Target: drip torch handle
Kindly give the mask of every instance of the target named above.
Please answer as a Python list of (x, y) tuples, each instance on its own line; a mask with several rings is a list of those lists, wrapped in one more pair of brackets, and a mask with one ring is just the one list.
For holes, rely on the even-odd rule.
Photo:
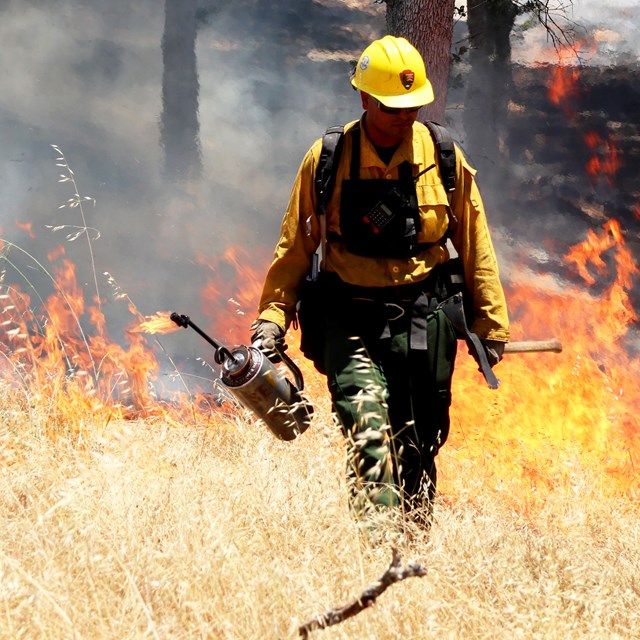
[(295, 363), (284, 351), (276, 347), (275, 346), (275, 350), (278, 355), (290, 370), (294, 377), (296, 387), (298, 391), (303, 391), (304, 387), (304, 381), (302, 373), (298, 366)]
[(179, 326), (184, 328), (189, 327), (193, 329), (212, 346), (216, 349), (215, 357), (217, 363), (220, 364), (228, 358), (234, 360), (233, 356), (226, 347), (219, 344), (209, 336), (194, 323), (190, 320), (189, 316), (171, 312), (170, 319)]

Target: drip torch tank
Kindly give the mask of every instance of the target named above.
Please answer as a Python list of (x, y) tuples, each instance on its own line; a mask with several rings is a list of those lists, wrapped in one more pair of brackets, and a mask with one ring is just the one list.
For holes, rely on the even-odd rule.
[(187, 316), (171, 313), (171, 320), (183, 327), (190, 326), (216, 349), (215, 358), (217, 363), (221, 365), (220, 379), (223, 384), (242, 405), (254, 413), (258, 419), (262, 420), (275, 436), (284, 441), (293, 440), (309, 428), (314, 410), (312, 404), (301, 395), (303, 388), (302, 374), (293, 361), (283, 353), (279, 354), (294, 376), (297, 385), (292, 384), (278, 368), (257, 347), (240, 345), (229, 349), (219, 345), (194, 324)]
[(311, 405), (301, 396), (299, 391), (263, 353), (255, 347), (240, 346), (231, 350), (231, 357), (226, 358), (222, 366), (221, 380), (241, 403), (259, 417), (277, 437), (283, 440), (293, 440), (308, 428), (313, 410)]

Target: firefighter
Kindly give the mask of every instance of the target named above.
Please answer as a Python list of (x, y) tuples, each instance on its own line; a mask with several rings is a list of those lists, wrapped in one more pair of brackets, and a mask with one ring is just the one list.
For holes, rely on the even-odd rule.
[(318, 196), (314, 182), (322, 148), (321, 138), (308, 150), (299, 169), (283, 219), (280, 238), (265, 281), (252, 338), (271, 356), (284, 347), (285, 334), (294, 317), (317, 247), (324, 246), (318, 286), (306, 288), (303, 296), (318, 296), (316, 334), (322, 356), (316, 364), (326, 375), (335, 413), (348, 443), (354, 505), (400, 507), (410, 513), (429, 513), (436, 488), (436, 455), (448, 437), (450, 422), (451, 384), (457, 347), (456, 331), (441, 306), (443, 275), (453, 253), (446, 241), (448, 236), (462, 264), (466, 285), (472, 296), (474, 317), (471, 329), (480, 338), (492, 367), (499, 362), (509, 337), (507, 308), (481, 197), (471, 168), (456, 146), (455, 189), (450, 200), (443, 184), (437, 149), (429, 129), (417, 120), (418, 110), (435, 99), (421, 54), (405, 39), (386, 36), (370, 44), (360, 56), (351, 85), (359, 91), (363, 112), (359, 120), (345, 125), (342, 150), (324, 220), (317, 214)]

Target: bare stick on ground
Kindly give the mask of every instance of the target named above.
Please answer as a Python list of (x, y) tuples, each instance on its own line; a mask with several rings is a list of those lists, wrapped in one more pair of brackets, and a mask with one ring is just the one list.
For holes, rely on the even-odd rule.
[(390, 566), (376, 583), (367, 587), (357, 599), (350, 604), (341, 608), (333, 609), (311, 619), (299, 627), (299, 635), (303, 640), (308, 638), (311, 631), (322, 629), (338, 624), (349, 618), (354, 616), (374, 604), (377, 598), (390, 586), (395, 583), (411, 577), (421, 577), (426, 575), (426, 569), (420, 564), (410, 564), (403, 568), (400, 564), (401, 560), (399, 552), (394, 548), (392, 552), (392, 561)]

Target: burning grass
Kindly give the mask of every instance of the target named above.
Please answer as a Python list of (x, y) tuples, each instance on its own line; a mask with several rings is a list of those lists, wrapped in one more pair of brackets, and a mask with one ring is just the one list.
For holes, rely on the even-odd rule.
[[(406, 524), (401, 536), (384, 518), (370, 531), (350, 518), (344, 483), (344, 443), (331, 423), (322, 380), (306, 368), (307, 387), (319, 410), (313, 426), (297, 442), (283, 443), (239, 413), (228, 400), (221, 407), (207, 397), (184, 394), (165, 402), (152, 393), (146, 376), (156, 361), (140, 331), (131, 331), (131, 349), (111, 347), (99, 313), (88, 314), (98, 321), (96, 332), (80, 333), (75, 321), (84, 307), (68, 294), (59, 298), (77, 314), (57, 312), (49, 301), (50, 321), (36, 332), (26, 299), (12, 290), (4, 302), (0, 432), (2, 474), (0, 555), (1, 591), (0, 637), (15, 638), (295, 638), (299, 626), (311, 617), (350, 602), (386, 570), (395, 544), (403, 559), (427, 566), (427, 575), (394, 585), (372, 608), (338, 626), (312, 634), (334, 638), (636, 638), (640, 615), (638, 499), (638, 361), (623, 349), (624, 323), (634, 318), (624, 294), (635, 271), (622, 248), (613, 256), (620, 278), (597, 295), (568, 287), (559, 295), (549, 286), (539, 313), (532, 313), (531, 300), (542, 297), (519, 282), (511, 295), (515, 331), (534, 337), (552, 325), (565, 345), (563, 354), (509, 355), (498, 369), (504, 385), (496, 392), (483, 388), (474, 365), (461, 353), (456, 379), (452, 434), (440, 457), (440, 493), (430, 534)], [(167, 325), (164, 313), (147, 318), (135, 313), (136, 324)], [(582, 271), (593, 269), (594, 259), (576, 260)], [(585, 255), (602, 239), (591, 237)], [(75, 291), (72, 278), (67, 278), (65, 291)], [(125, 389), (112, 394), (119, 379)], [(609, 227), (602, 232), (621, 241)], [(605, 251), (616, 251), (609, 237)]]
[(394, 585), (369, 610), (329, 630), (313, 632), (319, 638), (634, 638), (640, 623), (640, 534), (637, 508), (626, 498), (606, 490), (601, 472), (578, 457), (564, 459), (567, 481), (549, 491), (537, 511), (518, 509), (519, 497), (488, 486), (473, 460), (457, 459), (455, 441), (440, 463), (446, 487), (435, 508), (435, 522), (429, 535), (411, 527), (399, 542), (383, 520), (374, 534), (363, 532), (349, 515), (343, 478), (344, 449), (326, 414), (296, 443), (282, 443), (257, 425), (236, 418), (224, 425), (176, 428), (158, 421), (127, 421), (85, 431), (83, 437), (44, 438), (38, 421), (4, 403), (1, 441), (6, 452), (0, 503), (3, 525), (0, 540), (1, 600), (0, 637), (13, 638), (296, 638), (298, 626), (314, 615), (351, 601), (384, 572), (391, 558), (391, 544), (398, 544), (403, 559), (427, 566), (427, 575)]

